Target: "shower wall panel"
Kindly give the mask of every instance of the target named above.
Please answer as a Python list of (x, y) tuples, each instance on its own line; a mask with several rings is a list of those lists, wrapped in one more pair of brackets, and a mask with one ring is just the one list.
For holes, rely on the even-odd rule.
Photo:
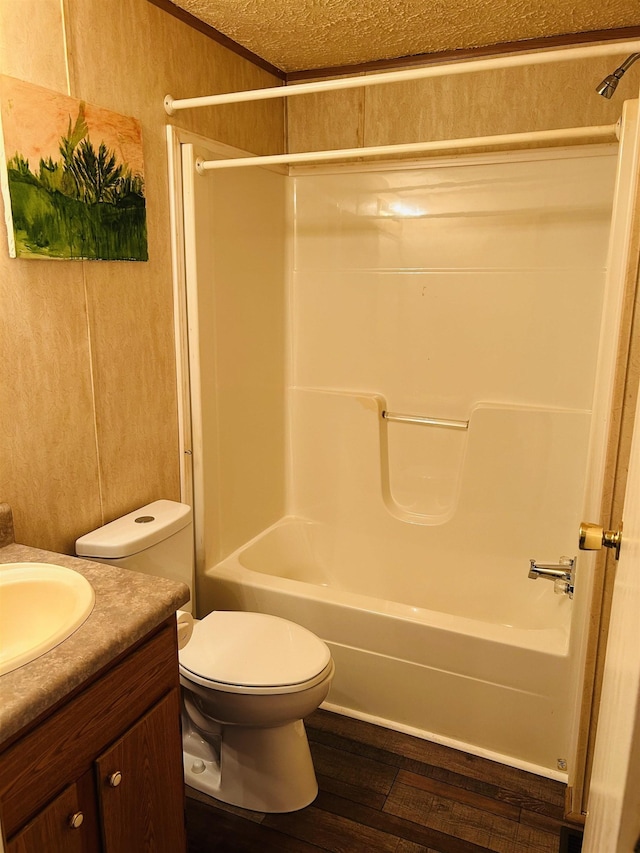
[(392, 411), (425, 406), (435, 417), (466, 417), (474, 403), (484, 401), (584, 409), (591, 405), (616, 156), (612, 155), (446, 166), (441, 168), (301, 176), (296, 179), (296, 231), (294, 285), (294, 384), (300, 386), (382, 393)]
[[(400, 556), (405, 543), (415, 540), (416, 554), (427, 548), (432, 572), (448, 555), (472, 573), (481, 558), (485, 577), (498, 582), (506, 570), (525, 597), (533, 592), (525, 572), (530, 557), (554, 561), (572, 549), (582, 504), (616, 160), (609, 147), (581, 151), (463, 159), (425, 167), (316, 173), (297, 177), (292, 313), (293, 356), (292, 429), (293, 472), (289, 512), (329, 524), (334, 531), (336, 554), (356, 531), (387, 555), (377, 573), (394, 564), (382, 539)], [(468, 422), (467, 431), (387, 422), (380, 415), (383, 411)], [(401, 600), (406, 601), (413, 581), (407, 579)], [(360, 440), (353, 429), (356, 418), (362, 422)]]
[[(195, 177), (194, 190), (185, 203), (186, 216), (194, 218), (191, 225), (197, 250), (192, 253), (194, 287), (189, 294), (190, 345), (198, 357), (192, 361), (191, 382), (200, 385), (194, 397), (202, 408), (194, 419), (194, 447), (198, 464), (202, 464), (202, 493), (195, 500), (203, 508), (202, 541), (197, 543), (198, 562), (202, 565), (214, 564), (283, 515), (285, 495), (285, 410), (286, 178), (280, 174), (262, 169)], [(194, 176), (193, 157), (215, 157), (218, 153), (186, 146), (185, 174)]]

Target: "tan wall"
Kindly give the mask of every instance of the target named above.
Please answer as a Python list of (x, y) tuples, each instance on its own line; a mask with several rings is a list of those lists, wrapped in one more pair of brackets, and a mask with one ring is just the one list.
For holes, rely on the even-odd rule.
[(637, 97), (640, 80), (640, 62), (626, 73), (612, 101), (598, 96), (594, 88), (628, 53), (624, 52), (606, 58), (493, 71), (347, 90), (343, 92), (297, 97), (288, 99), (288, 133), (290, 152), (461, 138), (556, 128), (612, 124), (620, 117), (623, 99)]
[[(0, 498), (13, 507), (18, 542), (71, 553), (76, 536), (156, 498), (179, 499), (179, 479), (173, 317), (164, 94), (182, 97), (277, 84), (274, 78), (143, 0), (64, 0), (62, 15), (60, 0), (0, 0), (0, 72), (139, 118), (143, 129), (149, 246), (148, 263), (56, 261), (9, 258), (4, 223), (0, 235), (0, 353), (3, 373), (0, 403)], [(226, 143), (264, 153), (281, 151), (284, 137), (283, 106), (277, 102), (179, 114), (172, 122)]]

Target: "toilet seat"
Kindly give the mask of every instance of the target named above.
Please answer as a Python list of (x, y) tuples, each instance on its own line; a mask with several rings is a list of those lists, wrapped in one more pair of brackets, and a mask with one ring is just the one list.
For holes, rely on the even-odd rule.
[(240, 611), (214, 611), (202, 620), (195, 623), (192, 640), (179, 652), (180, 672), (189, 681), (224, 692), (260, 695), (298, 692), (316, 685), (333, 672), (333, 664), (328, 647), (314, 634), (301, 626), (284, 619), (266, 614)]

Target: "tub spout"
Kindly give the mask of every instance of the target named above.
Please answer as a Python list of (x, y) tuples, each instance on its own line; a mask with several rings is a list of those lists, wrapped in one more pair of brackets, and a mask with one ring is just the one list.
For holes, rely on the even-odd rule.
[(555, 591), (559, 593), (566, 593), (572, 599), (574, 588), (574, 571), (576, 558), (561, 557), (559, 563), (554, 564), (550, 563), (538, 563), (533, 559), (530, 560), (530, 566), (528, 577), (531, 579), (543, 578), (554, 581)]

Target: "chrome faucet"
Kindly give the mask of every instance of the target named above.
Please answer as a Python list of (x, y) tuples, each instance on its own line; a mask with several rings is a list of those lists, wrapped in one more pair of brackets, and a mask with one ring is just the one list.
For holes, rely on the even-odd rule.
[(544, 578), (554, 581), (554, 591), (559, 594), (567, 594), (569, 598), (573, 598), (574, 586), (574, 573), (576, 558), (571, 558), (562, 556), (557, 564), (545, 563), (538, 563), (533, 559), (530, 560), (530, 566), (528, 577), (535, 580), (539, 578)]

